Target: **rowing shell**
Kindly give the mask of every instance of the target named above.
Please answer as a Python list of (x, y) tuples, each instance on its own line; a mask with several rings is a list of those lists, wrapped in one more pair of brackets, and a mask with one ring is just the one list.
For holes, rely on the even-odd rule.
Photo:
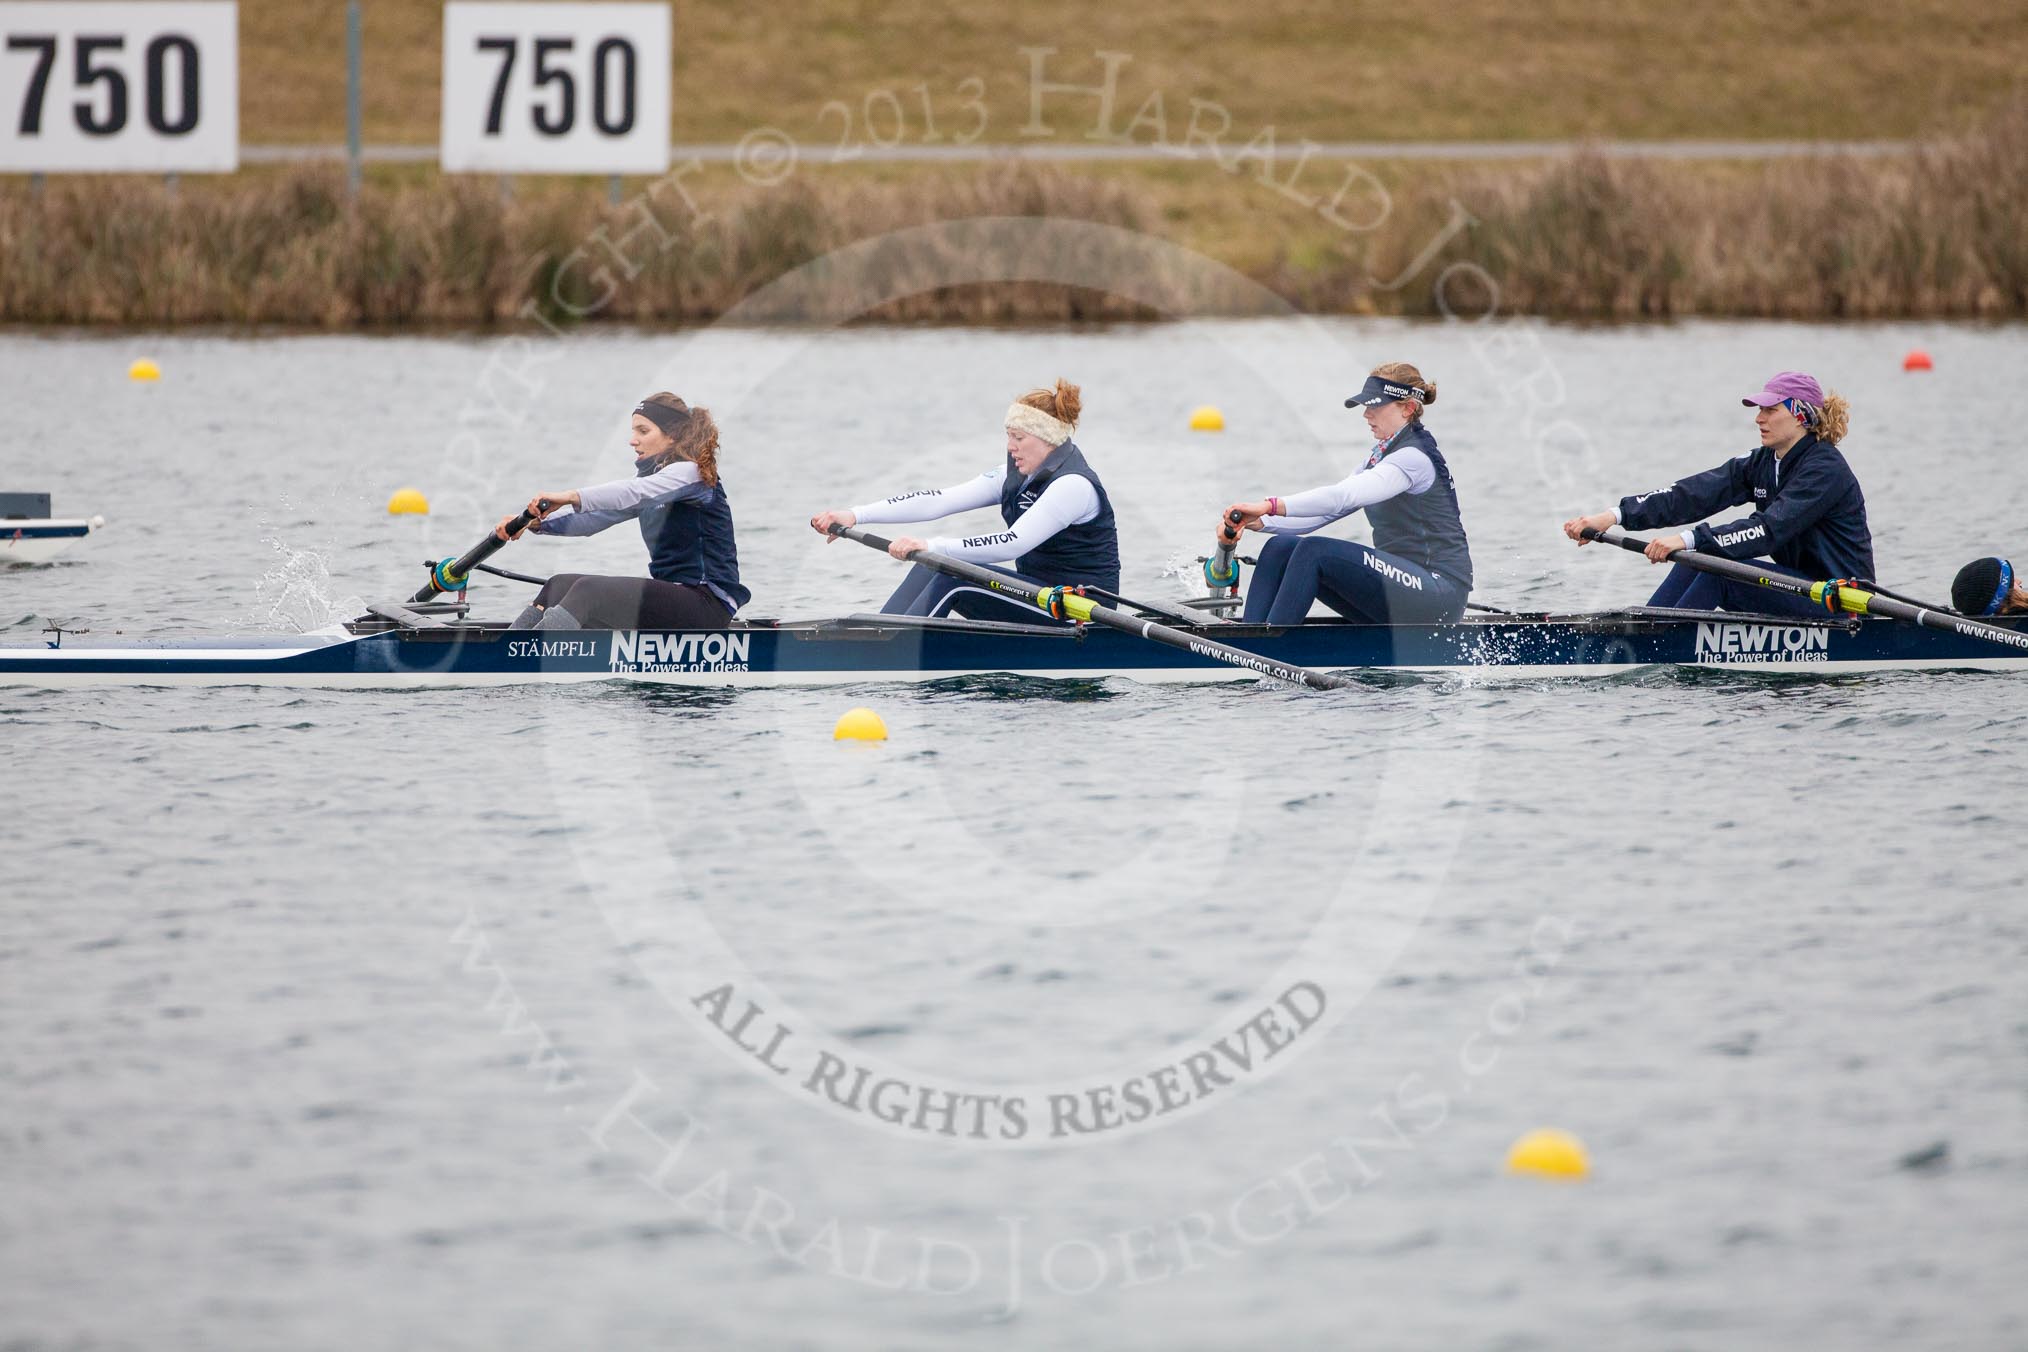
[[(861, 615), (849, 619), (754, 625), (723, 631), (510, 631), (496, 624), (371, 621), (297, 637), (118, 647), (63, 641), (62, 646), (0, 648), (0, 685), (265, 685), (343, 688), (444, 687), (621, 680), (706, 687), (807, 685), (928, 680), (996, 673), (1048, 678), (1128, 677), (1149, 682), (1201, 682), (1251, 678), (1249, 673), (1212, 658), (1147, 643), (1112, 630)], [(1710, 667), (1791, 674), (1916, 669), (2028, 670), (2028, 657), (1977, 639), (1879, 620), (1798, 620), (1724, 613), (1634, 610), (1604, 614), (1469, 618), (1457, 624), (1384, 626), (1324, 620), (1286, 628), (1219, 623), (1217, 641), (1276, 661), (1323, 669), (1534, 677), (1608, 675), (1651, 666)]]
[(39, 564), (51, 561), (104, 525), (103, 517), (84, 519), (52, 519), (44, 517), (28, 519), (10, 518), (0, 520), (0, 564)]

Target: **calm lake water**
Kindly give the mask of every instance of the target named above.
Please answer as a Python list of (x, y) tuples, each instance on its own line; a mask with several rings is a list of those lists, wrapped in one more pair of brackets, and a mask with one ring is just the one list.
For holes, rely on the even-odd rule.
[[(1262, 687), (981, 682), (736, 693), (620, 688), (399, 693), (253, 690), (0, 691), (0, 823), (14, 870), (0, 925), (0, 1342), (10, 1347), (1742, 1347), (2018, 1347), (2028, 1340), (2028, 943), (2018, 805), (2028, 794), (2028, 684), (2005, 674), (1773, 679), (1724, 672), (1530, 684), (1378, 679), (1325, 697)], [(1708, 325), (1611, 330), (1278, 320), (1071, 332), (881, 330), (592, 334), (554, 339), (0, 335), (0, 482), (110, 523), (60, 565), (0, 574), (0, 642), (34, 642), (45, 619), (141, 635), (295, 631), (413, 591), (425, 558), (457, 551), (533, 493), (626, 474), (622, 419), (641, 393), (670, 387), (717, 412), (753, 613), (800, 617), (877, 606), (899, 565), (807, 532), (813, 510), (955, 481), (997, 462), (1004, 404), (1061, 374), (1085, 384), (1084, 445), (1120, 506), (1130, 592), (1180, 598), (1222, 503), (1337, 479), (1366, 449), (1344, 397), (1377, 361), (1412, 358), (1441, 386), (1430, 421), (1455, 469), (1486, 603), (1570, 608), (1641, 601), (1659, 575), (1623, 552), (1571, 548), (1556, 524), (1752, 446), (1740, 393), (1793, 366), (1848, 394), (1884, 581), (1938, 597), (1966, 558), (2021, 551), (2021, 329)], [(640, 569), (634, 532), (514, 545), (498, 562), (534, 573)], [(1594, 1173), (1575, 1185), (1505, 1175), (1508, 1144), (1545, 1125), (1583, 1137)], [(834, 744), (832, 722), (855, 703), (886, 717), (886, 744)], [(404, 484), (431, 496), (427, 519), (383, 513)], [(479, 609), (511, 614), (527, 589), (489, 581)], [(1222, 436), (1183, 430), (1197, 403), (1224, 408)], [(127, 382), (136, 355), (162, 363), (160, 385)], [(1901, 374), (1911, 346), (1936, 355), (1935, 373)]]

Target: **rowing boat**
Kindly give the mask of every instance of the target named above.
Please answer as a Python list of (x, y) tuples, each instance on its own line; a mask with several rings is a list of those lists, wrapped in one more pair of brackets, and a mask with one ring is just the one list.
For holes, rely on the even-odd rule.
[(103, 517), (79, 518), (55, 518), (51, 516), (51, 499), (48, 493), (0, 492), (0, 565), (48, 563), (104, 524)]
[[(2028, 670), (2028, 616), (1998, 622), (1974, 621), (1841, 583), (1814, 583), (1682, 549), (1670, 556), (1692, 567), (1735, 574), (1777, 590), (1806, 594), (1827, 613), (1809, 618), (1641, 607), (1609, 612), (1520, 614), (1484, 608), (1453, 623), (1389, 625), (1321, 618), (1286, 627), (1234, 622), (1215, 613), (1235, 605), (1229, 545), (1206, 575), (1212, 595), (1184, 606), (1111, 597), (1128, 610), (1101, 604), (1076, 589), (1039, 583), (916, 548), (908, 558), (1067, 623), (1050, 624), (881, 614), (809, 621), (735, 620), (728, 629), (683, 631), (519, 629), (470, 618), (469, 576), (476, 570), (538, 584), (485, 562), (533, 520), (533, 508), (456, 559), (432, 561), (429, 580), (406, 604), (375, 605), (350, 622), (299, 636), (136, 645), (65, 642), (80, 633), (53, 627), (44, 647), (0, 647), (0, 686), (233, 685), (350, 688), (440, 687), (626, 681), (701, 687), (813, 685), (936, 680), (1000, 674), (1049, 679), (1127, 677), (1146, 682), (1200, 682), (1265, 677), (1325, 690), (1349, 683), (1332, 671), (1538, 677), (1611, 675), (1651, 667), (1710, 667), (1790, 674), (1944, 668)], [(891, 541), (836, 524), (831, 531), (886, 553)], [(1646, 544), (1610, 530), (1596, 537), (1638, 551)]]
[[(97, 644), (61, 634), (41, 647), (0, 647), (0, 685), (51, 687), (87, 685), (262, 685), (343, 688), (455, 687), (621, 680), (683, 686), (782, 686), (937, 680), (999, 673), (1054, 679), (1125, 677), (1148, 682), (1202, 682), (1249, 678), (1254, 673), (1225, 659), (1152, 643), (1114, 629), (872, 615), (796, 622), (750, 621), (722, 631), (529, 631), (467, 618), (462, 602), (375, 607), (357, 620), (308, 635), (136, 645)], [(2028, 652), (1955, 633), (1856, 615), (1803, 619), (1735, 613), (1636, 608), (1582, 614), (1470, 615), (1451, 625), (1370, 625), (1325, 618), (1286, 628), (1206, 619), (1198, 633), (1213, 643), (1272, 662), (1329, 670), (1507, 677), (1595, 677), (1654, 667), (1719, 667), (1736, 671), (1794, 674), (1924, 669), (2028, 670)]]

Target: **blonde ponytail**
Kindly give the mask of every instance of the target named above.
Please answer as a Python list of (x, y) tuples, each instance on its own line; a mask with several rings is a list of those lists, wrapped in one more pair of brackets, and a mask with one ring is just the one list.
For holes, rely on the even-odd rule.
[(1833, 391), (1828, 392), (1820, 413), (1817, 426), (1812, 430), (1819, 439), (1835, 444), (1842, 442), (1849, 428), (1850, 410), (1849, 402), (1842, 396)]

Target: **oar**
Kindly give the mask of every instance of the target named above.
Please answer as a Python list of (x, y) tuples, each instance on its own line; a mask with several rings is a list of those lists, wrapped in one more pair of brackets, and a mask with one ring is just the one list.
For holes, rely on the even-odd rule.
[(1205, 611), (1195, 611), (1172, 603), (1136, 599), (1095, 586), (1086, 586), (1084, 590), (1116, 606), (1129, 608), (1191, 625), (1229, 626), (1234, 621)]
[(1244, 518), (1240, 512), (1233, 510), (1228, 513), (1219, 529), (1214, 555), (1203, 560), (1203, 572), (1209, 596), (1237, 596), (1240, 577), (1236, 551), (1240, 538), (1240, 523)]
[[(1670, 552), (1668, 559), (1699, 571), (1808, 598), (1832, 612), (1874, 614), (2021, 649), (2028, 649), (2028, 635), (2000, 626), (1986, 624), (1949, 612), (1904, 602), (1842, 581), (1810, 581), (1767, 569), (1685, 548)], [(1626, 535), (1615, 526), (1602, 532), (1587, 528), (1581, 533), (1587, 538), (1615, 545), (1642, 554), (1650, 542)]]
[[(908, 560), (1032, 605), (1058, 618), (1067, 617), (1083, 623), (1093, 623), (1256, 672), (1275, 679), (1320, 690), (1341, 688), (1354, 684), (1346, 678), (1280, 662), (1108, 608), (1066, 587), (1036, 585), (988, 568), (943, 556), (925, 548), (910, 552)], [(855, 528), (833, 525), (830, 532), (886, 553), (891, 541)]]
[(1962, 614), (1953, 607), (1923, 600), (1891, 589), (1874, 580), (1860, 578), (1852, 580), (1858, 585), (1870, 591), (1889, 598), (1922, 608), (1949, 614)]
[[(462, 590), (468, 581), (469, 573), (502, 548), (506, 542), (490, 532), (484, 539), (455, 560), (447, 559), (438, 560), (432, 565), (430, 581), (410, 599), (410, 604), (430, 601), (440, 594)], [(509, 524), (508, 535), (517, 536), (538, 519), (533, 512), (525, 509)], [(546, 512), (555, 505), (544, 498), (540, 503)]]

